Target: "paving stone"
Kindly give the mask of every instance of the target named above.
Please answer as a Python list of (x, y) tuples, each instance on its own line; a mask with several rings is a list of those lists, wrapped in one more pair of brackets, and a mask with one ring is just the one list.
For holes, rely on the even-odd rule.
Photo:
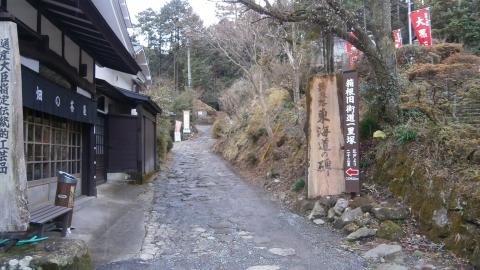
[(272, 248), (268, 250), (270, 253), (281, 256), (292, 256), (296, 254), (295, 250), (291, 248)]
[(374, 258), (387, 257), (398, 254), (402, 252), (402, 247), (399, 245), (395, 245), (381, 244), (376, 247), (366, 252), (364, 255), (365, 258)]

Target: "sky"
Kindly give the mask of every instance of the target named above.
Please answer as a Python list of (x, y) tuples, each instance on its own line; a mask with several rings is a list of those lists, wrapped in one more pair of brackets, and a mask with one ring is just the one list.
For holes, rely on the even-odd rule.
[[(188, 0), (193, 9), (195, 13), (199, 15), (203, 21), (205, 26), (212, 25), (218, 21), (215, 15), (215, 2), (212, 0)], [(170, 0), (127, 0), (127, 3), (132, 20), (135, 24), (137, 22), (136, 17), (138, 13), (147, 9), (151, 8), (156, 11), (159, 11), (163, 5), (167, 3)]]

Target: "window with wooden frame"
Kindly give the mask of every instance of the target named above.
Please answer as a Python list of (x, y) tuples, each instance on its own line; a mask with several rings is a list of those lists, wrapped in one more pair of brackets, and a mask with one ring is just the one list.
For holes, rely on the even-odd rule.
[(63, 171), (72, 174), (79, 174), (81, 170), (82, 140), (81, 124), (79, 123), (28, 109), (24, 109), (24, 141), (27, 172), (27, 180), (29, 181), (52, 178), (57, 176), (58, 171)]

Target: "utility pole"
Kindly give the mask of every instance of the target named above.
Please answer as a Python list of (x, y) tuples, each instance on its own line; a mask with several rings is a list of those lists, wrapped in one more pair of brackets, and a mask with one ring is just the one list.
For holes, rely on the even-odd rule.
[(187, 40), (187, 56), (188, 74), (188, 89), (191, 90), (192, 90), (192, 82), (191, 65), (191, 51), (190, 40)]
[(406, 0), (408, 8), (408, 22), (409, 38), (409, 44), (412, 45), (413, 41), (412, 32), (411, 23), (411, 19), (410, 15), (411, 11), (411, 0)]

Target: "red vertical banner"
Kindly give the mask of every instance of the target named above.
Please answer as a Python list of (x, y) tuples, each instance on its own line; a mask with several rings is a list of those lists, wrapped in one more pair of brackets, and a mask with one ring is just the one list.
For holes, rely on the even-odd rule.
[(394, 30), (393, 33), (395, 43), (395, 47), (398, 48), (404, 47), (403, 46), (403, 41), (402, 36), (401, 29), (396, 29), (398, 30)]
[(359, 149), (360, 144), (359, 141), (359, 97), (360, 99), (359, 90), (358, 73), (354, 70), (343, 72), (343, 87), (344, 107), (342, 112), (344, 139), (344, 175), (346, 192), (351, 193), (360, 193), (360, 169), (359, 160), (360, 162)]
[(417, 10), (410, 13), (411, 22), (416, 34), (418, 40), (422, 46), (432, 46), (431, 25), (430, 11), (429, 7), (424, 9)]
[[(347, 41), (346, 45), (347, 53), (349, 57), (350, 68), (354, 66), (356, 61), (359, 59), (360, 55), (360, 51), (350, 43)], [(351, 37), (356, 38), (356, 36), (351, 32), (350, 31), (350, 36), (353, 36)]]

